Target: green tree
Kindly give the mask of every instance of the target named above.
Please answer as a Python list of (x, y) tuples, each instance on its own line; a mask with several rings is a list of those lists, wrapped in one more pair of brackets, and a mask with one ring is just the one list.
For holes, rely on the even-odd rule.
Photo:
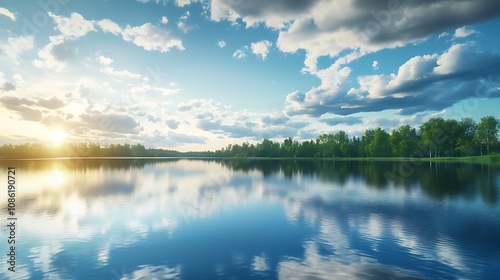
[(336, 150), (335, 148), (336, 154), (337, 156), (346, 157), (349, 155), (349, 138), (348, 134), (345, 131), (341, 130), (334, 135), (334, 139)]
[(380, 157), (391, 156), (390, 137), (389, 133), (379, 127), (379, 128), (375, 129), (374, 131), (374, 135), (373, 140), (370, 144), (370, 148), (369, 148), (372, 156), (376, 157)]
[(365, 132), (363, 136), (362, 137), (361, 143), (361, 147), (360, 149), (362, 153), (364, 153), (365, 156), (373, 156), (371, 150), (371, 143), (373, 142), (374, 138), (374, 130), (368, 129), (369, 130), (365, 130)]
[(477, 123), (471, 118), (464, 118), (459, 122), (459, 126), (461, 127), (462, 134), (460, 138), (458, 140), (458, 148), (459, 152), (463, 155), (469, 156), (473, 154), (474, 148), (474, 138), (476, 134), (477, 130)]
[(500, 125), (499, 121), (492, 116), (488, 116), (481, 118), (480, 122), (477, 128), (476, 140), (480, 145), (481, 151), (481, 155), (483, 155), (482, 146), (484, 144), (486, 144), (487, 150), (487, 154), (491, 153), (490, 152), (490, 145), (498, 143), (498, 134)]
[(417, 134), (415, 129), (406, 124), (399, 127), (393, 130), (390, 136), (390, 142), (392, 150), (392, 153), (394, 156), (407, 157), (415, 150), (417, 149), (418, 141)]
[(445, 123), (444, 119), (439, 117), (440, 118), (432, 118), (420, 126), (421, 143), (424, 148), (428, 151), (430, 158), (433, 152), (435, 157), (439, 155), (443, 148), (443, 144), (447, 136), (445, 130)]

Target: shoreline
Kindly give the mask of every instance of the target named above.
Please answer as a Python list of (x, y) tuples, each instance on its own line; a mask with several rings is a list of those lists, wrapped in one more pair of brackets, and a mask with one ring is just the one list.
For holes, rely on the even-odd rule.
[(35, 158), (4, 158), (0, 157), (0, 161), (29, 161), (33, 160), (37, 161), (42, 160), (155, 160), (184, 159), (217, 160), (280, 160), (284, 161), (293, 160), (298, 160), (337, 161), (341, 161), (345, 162), (349, 161), (368, 162), (446, 162), (451, 163), (455, 162), (470, 163), (496, 163), (500, 164), (500, 154), (496, 154), (494, 155), (460, 157), (443, 157), (423, 158), (401, 157), (296, 157), (298, 158), (291, 157), (57, 157)]

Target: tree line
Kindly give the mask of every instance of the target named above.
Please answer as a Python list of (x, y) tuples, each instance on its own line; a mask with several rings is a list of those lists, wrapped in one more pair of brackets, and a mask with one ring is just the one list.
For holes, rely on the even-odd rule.
[(68, 143), (57, 146), (49, 146), (38, 143), (26, 143), (18, 145), (7, 144), (0, 147), (0, 157), (9, 158), (46, 158), (69, 157), (214, 157), (216, 153), (211, 151), (201, 152), (181, 152), (173, 150), (169, 150), (152, 148), (146, 149), (144, 145), (140, 144), (111, 144), (101, 145), (97, 143)]
[(471, 118), (465, 118), (459, 121), (452, 119), (432, 118), (417, 128), (412, 127), (408, 124), (399, 126), (389, 133), (381, 128), (367, 129), (361, 137), (350, 136), (344, 131), (339, 131), (333, 134), (323, 134), (312, 140), (299, 142), (290, 137), (281, 142), (264, 139), (255, 145), (245, 142), (241, 144), (231, 144), (224, 148), (214, 151), (188, 152), (151, 148), (147, 149), (141, 144), (111, 144), (101, 145), (97, 143), (68, 143), (56, 147), (35, 143), (28, 143), (17, 145), (6, 144), (0, 147), (0, 157), (9, 158), (39, 158), (62, 157), (315, 157), (320, 158), (353, 157), (451, 157), (484, 155), (500, 152), (500, 144), (499, 137), (500, 121), (492, 116), (485, 116), (477, 123)]
[(464, 118), (459, 121), (452, 119), (432, 118), (417, 128), (412, 127), (408, 124), (399, 126), (389, 133), (380, 127), (375, 129), (367, 129), (361, 137), (351, 137), (344, 131), (339, 131), (334, 134), (320, 134), (317, 139), (299, 142), (289, 137), (281, 143), (265, 139), (256, 145), (245, 142), (241, 144), (231, 144), (215, 153), (224, 157), (331, 157), (414, 157), (418, 158), (429, 157), (452, 157), (482, 155), (500, 152), (499, 135), (500, 121), (491, 115), (481, 118), (480, 123), (476, 123), (472, 118)]

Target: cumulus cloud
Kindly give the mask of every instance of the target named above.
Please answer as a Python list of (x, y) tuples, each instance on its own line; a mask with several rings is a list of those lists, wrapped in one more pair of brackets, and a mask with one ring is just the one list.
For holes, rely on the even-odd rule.
[(269, 1), (240, 1), (218, 0), (211, 0), (211, 18), (216, 21), (225, 20), (233, 21), (234, 22), (240, 18), (246, 23), (248, 27), (256, 25), (263, 21), (268, 26), (274, 28), (283, 28), (286, 23), (301, 16), (309, 11), (311, 7), (315, 5), (318, 1), (314, 0), (298, 1), (281, 0)]
[(305, 49), (307, 56), (305, 63), (307, 71), (316, 72), (317, 59), (322, 56), (336, 57), (342, 53), (355, 51), (361, 55), (387, 48), (392, 48), (419, 41), (437, 32), (456, 26), (465, 25), (500, 15), (500, 2), (493, 0), (465, 0), (461, 1), (443, 0), (415, 1), (404, 0), (388, 1), (361, 1), (341, 0), (333, 2), (329, 0), (319, 0), (297, 1), (286, 0), (268, 1), (239, 1), (211, 0), (212, 19), (216, 21), (227, 20), (235, 22), (240, 19), (249, 26), (254, 26), (260, 23), (280, 30), (276, 46), (283, 51), (292, 53)]
[(347, 116), (330, 116), (328, 117), (320, 118), (319, 121), (327, 124), (331, 126), (342, 125), (340, 124), (347, 125), (352, 125), (364, 123), (363, 122), (361, 117)]
[(197, 127), (205, 131), (208, 131), (213, 133), (218, 134), (224, 135), (228, 137), (241, 138), (247, 137), (255, 135), (253, 128), (240, 123), (232, 124), (227, 124), (220, 120), (211, 120), (203, 119), (198, 121)]
[(52, 99), (47, 99), (39, 98), (37, 99), (36, 104), (37, 106), (52, 110), (58, 109), (64, 106), (65, 104), (63, 101), (55, 97), (50, 98)]
[(167, 126), (171, 129), (177, 129), (179, 126), (180, 122), (172, 119), (170, 119), (165, 122)]
[(180, 17), (178, 23), (177, 21), (177, 25), (178, 29), (185, 33), (186, 33), (190, 30), (196, 27), (197, 26), (189, 25), (187, 22), (190, 16), (190, 12), (186, 10), (185, 14)]
[(16, 90), (16, 86), (13, 84), (9, 82), (4, 82), (2, 86), (1, 85), (0, 90), (8, 92), (9, 91), (14, 91)]
[(167, 24), (168, 22), (168, 18), (166, 16), (162, 16), (161, 21), (159, 21), (163, 24)]
[[(326, 113), (331, 113), (339, 115), (348, 115), (360, 112), (382, 111), (389, 109), (400, 109), (400, 114), (408, 114), (428, 110), (441, 110), (448, 107), (461, 100), (472, 97), (479, 84), (478, 77), (482, 76), (497, 75), (500, 71), (500, 55), (473, 51), (472, 44), (455, 44), (442, 54), (423, 55), (414, 57), (399, 67), (398, 74), (361, 76), (357, 78), (358, 87), (350, 87), (346, 82), (350, 74), (350, 69), (346, 67), (342, 69), (329, 68), (336, 71), (327, 72), (322, 84), (306, 93), (295, 92), (287, 95), (287, 113), (291, 115), (302, 114), (314, 116), (320, 116)], [(499, 95), (498, 90), (491, 88), (488, 93), (492, 98)], [(330, 76), (330, 80), (325, 78)]]
[(447, 32), (442, 32), (442, 33), (438, 35), (438, 39), (439, 38), (445, 37), (451, 35)]
[(197, 2), (199, 1), (197, 0), (175, 0), (176, 5), (180, 7), (183, 7), (192, 3)]
[(77, 54), (77, 50), (74, 46), (72, 41), (64, 41), (60, 43), (53, 45), (50, 50), (50, 54), (57, 60), (62, 62), (66, 62), (69, 59), (75, 58)]
[(87, 20), (81, 15), (77, 13), (73, 12), (69, 18), (62, 17), (49, 12), (49, 16), (53, 19), (56, 24), (57, 31), (58, 29), (65, 38), (77, 39), (85, 35), (89, 32), (95, 30), (93, 22)]
[(233, 58), (242, 59), (246, 57), (247, 56), (244, 49), (240, 49), (236, 50), (233, 54)]
[(226, 42), (222, 40), (218, 42), (219, 49), (220, 48), (224, 48), (226, 46)]
[(148, 114), (147, 119), (150, 122), (157, 123), (161, 122), (161, 118), (151, 115), (149, 115)]
[(79, 115), (82, 122), (88, 129), (93, 130), (114, 134), (114, 133), (125, 134), (136, 134), (143, 130), (139, 123), (133, 118), (131, 116), (118, 114), (107, 114), (100, 112), (93, 111), (95, 112)]
[(64, 106), (65, 104), (63, 101), (55, 97), (48, 99), (38, 98), (32, 99), (26, 98), (22, 98), (8, 96), (0, 98), (0, 103), (7, 109), (11, 110), (19, 116), (24, 120), (37, 122), (42, 120), (43, 116), (43, 110), (46, 109), (53, 110), (58, 109)]
[(15, 15), (7, 9), (2, 7), (0, 7), (0, 15), (3, 15), (8, 17), (13, 21), (17, 20), (16, 19)]
[(34, 60), (33, 62), (36, 67), (52, 69), (58, 71), (63, 70), (66, 66), (66, 62), (70, 59), (76, 57), (77, 53), (77, 49), (74, 45), (74, 41), (81, 37), (85, 36), (88, 32), (95, 31), (94, 22), (86, 20), (83, 16), (75, 12), (71, 13), (69, 18), (53, 14), (52, 12), (49, 12), (49, 16), (53, 19), (56, 25), (56, 29), (61, 33), (58, 35), (49, 37), (49, 42), (45, 47), (38, 51), (39, 58)]
[(378, 69), (378, 61), (374, 60), (376, 61), (373, 61), (372, 66), (373, 69), (376, 70)]
[(467, 26), (463, 26), (455, 30), (454, 36), (453, 38), (455, 39), (460, 38), (464, 38), (474, 34), (475, 34), (479, 33), (475, 30)]
[(50, 42), (43, 48), (38, 51), (38, 55), (39, 59), (34, 59), (33, 63), (36, 67), (52, 69), (52, 70), (59, 71), (63, 70), (66, 66), (66, 60), (75, 56), (76, 55), (76, 51), (70, 44), (66, 41), (63, 36), (59, 35), (60, 36), (50, 36), (49, 38)]
[(111, 58), (102, 56), (99, 56), (97, 59), (98, 62), (102, 65), (109, 65), (114, 61)]
[[(81, 15), (73, 12), (69, 18), (49, 13), (49, 17), (53, 18), (56, 24), (56, 28), (62, 35), (54, 37), (60, 37), (59, 43), (65, 40), (74, 40), (86, 35), (89, 32), (96, 31), (96, 26), (100, 28), (103, 32), (121, 36), (124, 40), (132, 43), (149, 51), (167, 52), (172, 48), (176, 48), (180, 50), (184, 49), (181, 40), (172, 35), (170, 31), (159, 26), (154, 25), (150, 23), (146, 23), (140, 26), (127, 26), (123, 29), (116, 23), (109, 19), (104, 19), (97, 21), (91, 21), (87, 20)], [(164, 16), (161, 21), (164, 23), (169, 20)], [(52, 48), (53, 46), (45, 47)]]
[(35, 103), (32, 101), (24, 98), (8, 97), (0, 97), (0, 103), (6, 108), (14, 112), (24, 120), (31, 121), (38, 121), (42, 120), (43, 115), (41, 109), (35, 109), (31, 107)]
[(106, 33), (107, 32), (117, 35), (121, 34), (122, 30), (120, 26), (114, 22), (109, 19), (102, 19), (104, 20), (97, 21), (97, 25)]
[(266, 40), (263, 40), (255, 43), (251, 43), (251, 49), (254, 54), (261, 57), (264, 61), (265, 60), (269, 52), (269, 48), (273, 45), (272, 44), (270, 41)]
[(206, 137), (200, 136), (191, 135), (181, 134), (171, 132), (168, 134), (168, 138), (172, 141), (177, 143), (188, 144), (205, 144), (207, 139)]
[(140, 26), (133, 27), (127, 26), (122, 32), (122, 36), (124, 40), (132, 42), (136, 45), (142, 47), (146, 50), (151, 51), (153, 50), (161, 52), (166, 52), (175, 47), (180, 50), (184, 50), (181, 40), (176, 38), (167, 30), (157, 26), (150, 24), (152, 23), (147, 23)]
[(132, 78), (137, 79), (142, 78), (142, 75), (128, 71), (129, 70), (117, 70), (111, 65), (113, 61), (111, 58), (103, 56), (98, 56), (97, 59), (98, 63), (102, 65), (100, 69), (101, 72), (117, 78)]
[(0, 51), (6, 55), (10, 58), (16, 61), (19, 56), (20, 55), (26, 51), (31, 50), (34, 46), (34, 37), (32, 36), (17, 36), (19, 37), (14, 37), (8, 38), (6, 42), (2, 42), (0, 46)]

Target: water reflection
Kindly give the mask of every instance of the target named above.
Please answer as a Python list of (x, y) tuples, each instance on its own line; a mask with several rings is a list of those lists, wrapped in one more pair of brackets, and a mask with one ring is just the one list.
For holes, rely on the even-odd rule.
[[(18, 172), (19, 266), (15, 276), (23, 278), (102, 279), (224, 279), (228, 278), (245, 279), (370, 279), (491, 278), (499, 273), (500, 225), (498, 198), (500, 171), (498, 167), (464, 164), (423, 164), (411, 172), (399, 163), (334, 162), (328, 161), (286, 161), (146, 160), (15, 161)], [(2, 211), (6, 211), (6, 192), (0, 196)], [(0, 163), (4, 173), (8, 163)], [(13, 277), (2, 270), (2, 277)]]

